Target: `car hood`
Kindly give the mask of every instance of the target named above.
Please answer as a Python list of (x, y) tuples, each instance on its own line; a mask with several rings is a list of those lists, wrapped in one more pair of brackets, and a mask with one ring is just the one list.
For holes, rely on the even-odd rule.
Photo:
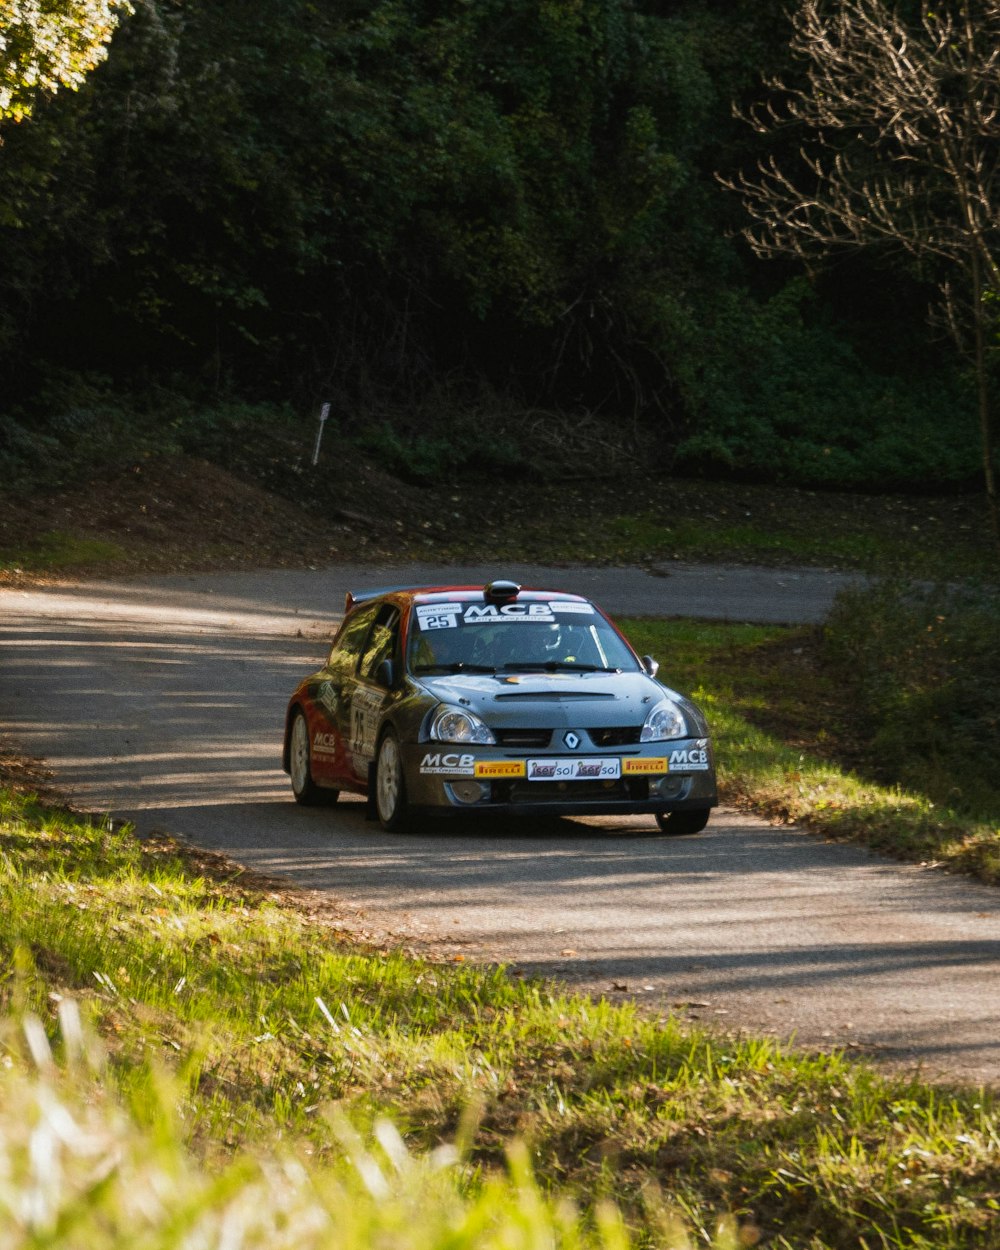
[(491, 727), (556, 728), (563, 726), (603, 727), (641, 726), (652, 707), (664, 697), (681, 698), (647, 675), (640, 673), (592, 673), (516, 674), (501, 675), (460, 674), (420, 679), (420, 685), (431, 695), (442, 702), (468, 708)]

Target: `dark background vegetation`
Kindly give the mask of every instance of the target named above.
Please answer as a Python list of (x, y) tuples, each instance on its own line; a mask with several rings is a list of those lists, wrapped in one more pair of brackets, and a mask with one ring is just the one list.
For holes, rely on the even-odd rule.
[(139, 0), (83, 89), (39, 104), (31, 120), (4, 129), (0, 163), (0, 468), (8, 488), (65, 483), (151, 450), (216, 456), (290, 418), (312, 423), (321, 401), (331, 401), (335, 433), (410, 479), (486, 471), (595, 472), (640, 460), (646, 471), (869, 490), (979, 488), (973, 400), (948, 348), (926, 326), (931, 290), (872, 257), (841, 262), (817, 274), (754, 260), (740, 239), (741, 203), (717, 183), (756, 160), (759, 140), (731, 108), (763, 97), (762, 73), (787, 72), (785, 0), (343, 0), (337, 4), (299, 0)]

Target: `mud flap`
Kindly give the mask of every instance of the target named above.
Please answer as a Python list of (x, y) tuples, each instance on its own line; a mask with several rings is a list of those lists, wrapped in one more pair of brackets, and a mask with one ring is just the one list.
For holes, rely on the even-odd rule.
[(376, 821), (379, 819), (378, 815), (375, 795), (376, 775), (376, 762), (372, 761), (368, 766), (367, 781), (367, 796), (365, 817), (366, 821)]

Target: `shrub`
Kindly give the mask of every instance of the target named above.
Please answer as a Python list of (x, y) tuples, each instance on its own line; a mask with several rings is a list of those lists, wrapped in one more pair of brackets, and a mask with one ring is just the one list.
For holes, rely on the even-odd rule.
[(676, 450), (678, 470), (817, 486), (879, 489), (917, 484), (941, 486), (967, 481), (978, 473), (974, 403), (956, 372), (939, 367), (883, 374), (861, 359), (840, 327), (818, 314), (815, 297), (802, 280), (792, 282), (764, 304), (736, 292), (723, 292), (692, 339), (682, 344), (678, 380), (689, 414), (689, 431)]
[(838, 673), (855, 695), (862, 715), (869, 718), (873, 756), (880, 770), (891, 772), (897, 780), (961, 811), (975, 813), (996, 805), (1000, 792), (995, 762), (1000, 758), (1000, 638), (997, 591), (968, 586), (917, 586), (892, 582), (842, 592), (826, 625), (825, 650)]
[(72, 486), (100, 477), (151, 455), (186, 453), (207, 459), (223, 467), (267, 479), (269, 461), (279, 448), (285, 461), (284, 444), (292, 437), (301, 457), (307, 454), (311, 429), (286, 405), (251, 403), (223, 396), (201, 402), (182, 391), (157, 385), (140, 392), (117, 389), (110, 379), (97, 375), (54, 370), (30, 403), (0, 414), (0, 473), (9, 489), (25, 491)]

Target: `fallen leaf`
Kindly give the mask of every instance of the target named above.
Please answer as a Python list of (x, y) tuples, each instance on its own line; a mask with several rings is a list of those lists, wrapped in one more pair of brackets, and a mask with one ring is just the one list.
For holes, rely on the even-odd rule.
[(560, 955), (570, 957), (578, 955), (577, 949), (569, 948), (561, 950)]

